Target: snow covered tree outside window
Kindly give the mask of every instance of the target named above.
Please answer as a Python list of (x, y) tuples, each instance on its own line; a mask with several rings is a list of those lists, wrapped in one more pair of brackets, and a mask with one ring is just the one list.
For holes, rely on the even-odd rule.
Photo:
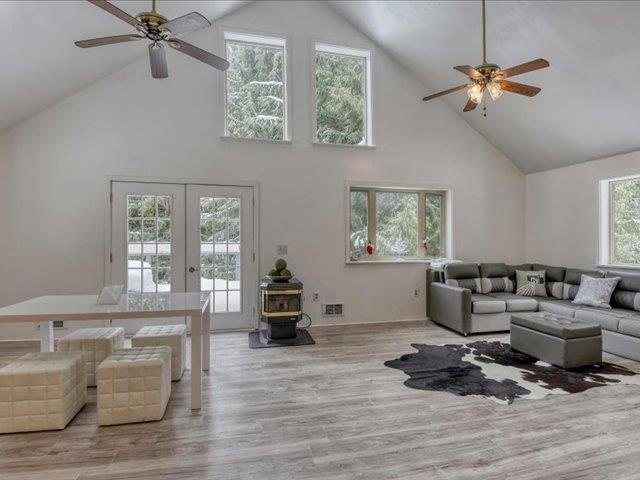
[(316, 118), (316, 141), (322, 143), (357, 145), (367, 144), (368, 140), (367, 129), (368, 99), (367, 84), (369, 53), (364, 51), (356, 56), (340, 52), (353, 52), (357, 50), (317, 44), (315, 58)]
[[(349, 193), (350, 198), (349, 213), (349, 257), (351, 261), (364, 260), (368, 261), (402, 259), (406, 260), (435, 258), (447, 255), (444, 240), (446, 195), (446, 191), (416, 190), (368, 187), (351, 187)], [(367, 254), (366, 247), (370, 242), (373, 246), (373, 254)]]
[(366, 247), (369, 240), (368, 237), (368, 191), (354, 190), (350, 192), (350, 199), (351, 203), (350, 210), (350, 257), (359, 257), (364, 256)]
[(403, 257), (407, 256), (418, 257), (418, 194), (412, 193), (386, 192), (376, 192), (376, 248), (378, 255), (386, 257)]
[(227, 58), (230, 64), (226, 74), (226, 134), (233, 137), (273, 140), (285, 140), (285, 50), (283, 46), (264, 45), (231, 40), (226, 40)]
[(611, 193), (611, 252), (611, 263), (623, 265), (640, 265), (640, 178), (612, 181), (610, 185)]
[(425, 220), (426, 252), (428, 256), (436, 257), (440, 257), (444, 256), (442, 228), (443, 215), (442, 214), (442, 208), (443, 194), (425, 193)]

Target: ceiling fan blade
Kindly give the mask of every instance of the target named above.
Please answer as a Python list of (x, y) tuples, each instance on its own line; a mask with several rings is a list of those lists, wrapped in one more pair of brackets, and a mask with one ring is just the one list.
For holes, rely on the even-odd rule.
[(165, 52), (164, 48), (161, 44), (157, 43), (149, 44), (149, 53), (151, 72), (153, 78), (168, 78), (168, 71)]
[(145, 29), (144, 25), (135, 18), (125, 12), (114, 5), (105, 0), (87, 0), (91, 3), (96, 6), (117, 17), (133, 26), (138, 29), (143, 30)]
[(510, 77), (518, 75), (532, 71), (544, 68), (549, 67), (549, 62), (546, 60), (541, 58), (520, 65), (508, 68), (497, 73), (504, 78)]
[(169, 30), (172, 36), (177, 36), (211, 26), (211, 24), (207, 18), (196, 12), (193, 12), (174, 19), (160, 26), (160, 30)]
[(467, 84), (463, 84), (449, 89), (423, 98), (423, 101), (427, 101), (447, 94), (467, 88), (468, 86)]
[(475, 69), (472, 67), (468, 65), (460, 65), (462, 66), (458, 66), (452, 67), (456, 70), (467, 75), (471, 78), (476, 79), (482, 79), (483, 75)]
[(518, 94), (527, 96), (532, 97), (538, 94), (541, 90), (540, 88), (510, 81), (502, 80), (500, 84), (503, 90), (509, 91)]
[(463, 110), (463, 112), (466, 112), (474, 110), (477, 106), (478, 104), (469, 99), (466, 104)]
[(135, 41), (143, 39), (144, 37), (140, 35), (132, 35), (122, 35), (107, 37), (97, 38), (79, 41), (75, 41), (75, 45), (82, 48), (89, 48), (99, 46), (121, 43), (126, 42)]
[(166, 42), (170, 45), (170, 46), (178, 51), (190, 56), (224, 72), (229, 66), (228, 61), (195, 46), (178, 39), (172, 38)]

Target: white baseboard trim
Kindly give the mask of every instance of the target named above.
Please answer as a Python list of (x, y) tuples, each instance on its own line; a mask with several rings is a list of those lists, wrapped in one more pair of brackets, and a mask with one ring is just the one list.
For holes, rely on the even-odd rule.
[(21, 347), (30, 346), (40, 346), (40, 340), (32, 339), (12, 339), (10, 340), (0, 340), (0, 349), (3, 347), (14, 347), (23, 346)]
[(377, 324), (392, 323), (411, 322), (426, 321), (430, 319), (427, 317), (418, 317), (420, 318), (398, 319), (390, 319), (371, 321), (353, 321), (341, 322), (319, 323), (314, 322), (311, 327), (312, 328), (328, 326), (335, 326), (358, 325)]

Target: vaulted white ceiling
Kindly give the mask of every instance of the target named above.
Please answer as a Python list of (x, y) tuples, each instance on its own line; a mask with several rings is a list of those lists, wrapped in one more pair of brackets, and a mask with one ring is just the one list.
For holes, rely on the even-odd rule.
[[(494, 104), (488, 99), (486, 119), (479, 108), (467, 114), (461, 111), (467, 99), (464, 90), (448, 95), (441, 100), (461, 113), (468, 123), (499, 149), (526, 173), (554, 168), (640, 149), (640, 38), (637, 31), (640, 20), (640, 1), (487, 1), (488, 60), (505, 68), (541, 57), (546, 58), (551, 64), (550, 68), (516, 77), (512, 80), (541, 87), (543, 92), (532, 98), (507, 93)], [(481, 32), (481, 5), (478, 1), (331, 1), (334, 8), (416, 74), (434, 93), (465, 82), (466, 77), (451, 68), (456, 65), (477, 65), (482, 63)]]
[[(537, 97), (529, 98), (507, 93), (497, 102), (487, 101), (487, 118), (483, 117), (481, 108), (469, 113), (460, 112), (467, 99), (463, 90), (434, 101), (444, 101), (526, 173), (534, 172), (640, 149), (640, 61), (640, 44), (636, 27), (640, 24), (640, 2), (612, 1), (510, 1), (487, 1), (488, 29), (488, 60), (505, 68), (540, 57), (550, 60), (550, 68), (516, 77), (515, 81), (538, 86), (544, 89)], [(0, 1), (0, 132), (145, 55), (145, 49), (136, 43), (101, 47), (99, 53), (74, 47), (74, 40), (127, 33), (131, 31), (127, 24), (84, 1), (6, 1)], [(329, 2), (336, 10), (393, 56), (425, 83), (425, 95), (465, 82), (465, 77), (451, 68), (455, 65), (482, 63), (480, 1), (389, 1), (335, 0)], [(158, 11), (170, 19), (195, 10), (214, 20), (246, 4), (247, 0), (195, 1), (158, 0)], [(131, 14), (150, 9), (150, 1), (114, 0), (116, 5)], [(422, 108), (433, 108), (417, 98)]]
[[(122, 21), (85, 1), (28, 1), (22, 0), (10, 1), (2, 0), (0, 4), (0, 58), (2, 62), (0, 69), (0, 131), (8, 128), (105, 76), (146, 55), (146, 45), (135, 43), (113, 45), (101, 47), (99, 52), (76, 47), (73, 42), (77, 40), (130, 33), (134, 33), (134, 29)], [(247, 3), (243, 0), (207, 1), (160, 1), (156, 2), (158, 12), (171, 19), (196, 10), (212, 21)], [(132, 15), (151, 9), (151, 1), (116, 1), (111, 2)]]

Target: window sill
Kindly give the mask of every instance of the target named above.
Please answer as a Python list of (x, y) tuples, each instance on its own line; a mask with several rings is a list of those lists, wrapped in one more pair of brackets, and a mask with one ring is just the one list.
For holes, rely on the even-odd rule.
[(640, 270), (640, 265), (631, 265), (609, 264), (598, 264), (595, 268), (609, 269), (636, 270)]
[(373, 144), (346, 144), (328, 143), (324, 142), (312, 141), (311, 143), (318, 146), (339, 147), (350, 148), (371, 149), (375, 149), (378, 147)]
[(245, 143), (263, 143), (278, 144), (291, 145), (293, 141), (289, 140), (273, 140), (269, 139), (253, 138), (235, 137), (227, 135), (221, 135), (220, 137), (222, 141), (227, 141)]
[(346, 260), (346, 264), (350, 264), (354, 265), (359, 264), (369, 264), (367, 265), (376, 264), (427, 264), (431, 263), (432, 259), (381, 259), (377, 260)]

